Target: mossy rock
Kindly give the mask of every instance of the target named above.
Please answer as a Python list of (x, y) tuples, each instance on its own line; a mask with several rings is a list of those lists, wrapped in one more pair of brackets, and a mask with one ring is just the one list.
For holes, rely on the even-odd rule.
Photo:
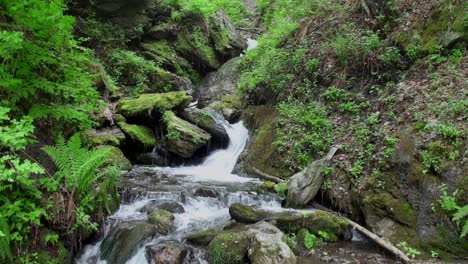
[(167, 111), (164, 115), (164, 120), (167, 127), (168, 132), (167, 139), (167, 149), (172, 153), (177, 155), (182, 158), (188, 158), (192, 157), (195, 152), (199, 149), (207, 144), (211, 140), (211, 135), (205, 131), (190, 123), (178, 117), (171, 111)]
[(328, 233), (332, 242), (340, 238), (347, 238), (350, 230), (348, 222), (343, 218), (332, 213), (321, 211), (314, 212), (301, 214), (287, 215), (283, 215), (275, 218), (276, 222), (276, 226), (286, 233), (297, 233), (300, 229), (304, 228), (310, 231), (311, 233), (318, 234), (319, 231), (324, 231)]
[(447, 230), (438, 227), (437, 232), (440, 237), (433, 239), (428, 239), (420, 242), (416, 244), (418, 248), (428, 253), (428, 256), (431, 251), (434, 251), (438, 253), (440, 258), (447, 261), (453, 261), (455, 256), (458, 257), (468, 257), (468, 237), (459, 238), (458, 234), (451, 234), (447, 232)]
[(202, 246), (207, 246), (213, 239), (219, 232), (220, 234), (221, 229), (217, 228), (207, 228), (209, 229), (205, 229), (197, 231), (189, 235), (187, 239), (188, 242), (195, 245)]
[(118, 124), (120, 128), (124, 131), (124, 133), (128, 135), (133, 141), (138, 142), (146, 146), (152, 146), (156, 145), (157, 141), (157, 140), (152, 130), (147, 127), (141, 125), (129, 124), (125, 122), (119, 122)]
[(395, 220), (410, 227), (416, 227), (417, 217), (416, 213), (410, 204), (406, 201), (399, 199), (394, 198), (391, 194), (383, 192), (385, 193), (373, 194), (368, 195), (364, 199), (364, 203), (369, 207), (373, 208), (377, 215), (385, 216), (386, 215)]
[(262, 183), (261, 188), (269, 191), (275, 191), (275, 189), (276, 183), (271, 181), (266, 181)]
[(233, 203), (229, 208), (229, 213), (232, 219), (236, 220), (238, 222), (247, 224), (256, 223), (271, 217), (273, 214), (261, 209), (259, 209), (253, 206), (244, 205), (239, 203)]
[(116, 146), (116, 147), (120, 146), (125, 139), (125, 134), (118, 128), (105, 128), (99, 130), (93, 129), (86, 131), (83, 135), (83, 142), (89, 146), (108, 145)]
[(212, 108), (219, 113), (223, 115), (225, 119), (229, 121), (231, 123), (237, 122), (241, 115), (242, 115), (242, 111), (244, 107), (244, 104), (243, 97), (239, 95), (233, 94), (234, 95), (229, 95), (222, 97), (221, 101), (217, 101), (209, 105)]
[(247, 232), (226, 232), (218, 235), (210, 242), (208, 248), (208, 252), (209, 262), (212, 264), (238, 264), (247, 263), (247, 253), (249, 242), (249, 238)]
[(212, 142), (217, 146), (223, 147), (227, 147), (230, 140), (226, 130), (224, 126), (226, 122), (223, 116), (214, 111), (210, 109), (187, 108), (183, 113), (184, 119), (196, 125), (209, 133), (212, 137)]
[(164, 111), (174, 109), (182, 109), (186, 107), (192, 101), (192, 97), (188, 95), (184, 90), (180, 92), (157, 93), (155, 94), (143, 94), (138, 97), (134, 98), (127, 98), (121, 99), (118, 103), (117, 108), (117, 112), (127, 118), (138, 117), (145, 117), (149, 115), (154, 111), (160, 113), (164, 113)]
[(128, 160), (120, 149), (114, 146), (104, 145), (99, 147), (106, 147), (111, 149), (104, 164), (105, 165), (114, 165), (118, 167), (122, 170), (130, 170), (132, 167), (132, 163)]
[(173, 223), (175, 219), (174, 215), (170, 212), (163, 209), (157, 209), (148, 214), (148, 222), (156, 226), (159, 234), (167, 235), (171, 230), (173, 226)]

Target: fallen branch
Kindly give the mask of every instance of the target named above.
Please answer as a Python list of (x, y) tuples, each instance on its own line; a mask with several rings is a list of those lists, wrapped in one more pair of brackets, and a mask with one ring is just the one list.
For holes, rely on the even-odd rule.
[(258, 176), (266, 180), (271, 181), (276, 183), (280, 183), (285, 181), (279, 178), (265, 173), (259, 170), (254, 167), (251, 167), (254, 173)]
[[(374, 233), (364, 227), (349, 219), (341, 216), (344, 219), (348, 222), (350, 226), (364, 235), (369, 239), (376, 243), (383, 248), (397, 257), (404, 263), (412, 263), (411, 259), (403, 252), (392, 244), (392, 243), (384, 240)], [(336, 213), (331, 210), (330, 210), (315, 202), (314, 203), (313, 201), (312, 206), (319, 210), (335, 213), (336, 215)]]

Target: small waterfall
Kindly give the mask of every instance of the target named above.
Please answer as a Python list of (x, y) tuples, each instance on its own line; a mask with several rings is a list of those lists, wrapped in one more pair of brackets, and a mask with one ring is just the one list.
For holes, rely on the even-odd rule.
[[(227, 148), (215, 151), (205, 158), (201, 164), (192, 166), (168, 167), (146, 167), (138, 166), (137, 169), (144, 169), (166, 177), (174, 177), (178, 182), (172, 185), (177, 185), (179, 189), (172, 191), (153, 191), (149, 189), (153, 186), (146, 186), (148, 191), (127, 203), (122, 203), (118, 211), (107, 219), (105, 229), (107, 234), (118, 222), (136, 220), (144, 220), (148, 217), (145, 212), (140, 212), (143, 207), (152, 201), (174, 201), (180, 203), (184, 209), (184, 213), (175, 214), (175, 230), (166, 236), (158, 237), (139, 247), (134, 256), (130, 256), (126, 264), (149, 264), (145, 256), (145, 245), (163, 243), (167, 241), (178, 241), (182, 243), (192, 232), (206, 228), (215, 227), (222, 227), (230, 221), (229, 206), (234, 203), (240, 203), (277, 211), (282, 210), (280, 200), (275, 194), (262, 195), (256, 194), (256, 189), (260, 183), (259, 179), (241, 177), (232, 173), (239, 157), (246, 145), (248, 137), (248, 131), (242, 122), (231, 125), (226, 122), (225, 127), (230, 138), (230, 142)], [(76, 260), (76, 264), (112, 264), (99, 259), (101, 241), (93, 245), (86, 246), (81, 256)], [(192, 263), (206, 264), (205, 250), (198, 248), (193, 248)], [(201, 197), (193, 194), (200, 188), (209, 188), (217, 193), (217, 197)], [(161, 183), (162, 187), (166, 187), (171, 190), (169, 183)]]

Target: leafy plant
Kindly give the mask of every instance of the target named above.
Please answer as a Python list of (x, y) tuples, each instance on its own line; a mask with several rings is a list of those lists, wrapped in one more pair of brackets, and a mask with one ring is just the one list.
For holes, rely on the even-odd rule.
[(453, 219), (451, 219), (457, 223), (457, 224), (461, 225), (461, 224), (464, 218), (465, 219), (463, 223), (460, 238), (461, 238), (465, 237), (468, 233), (468, 205), (465, 205), (465, 206), (457, 208), (457, 212), (453, 214)]
[(304, 246), (305, 248), (310, 249), (320, 246), (322, 242), (321, 238), (319, 238), (313, 234), (308, 231), (305, 231), (304, 236)]
[(277, 193), (282, 197), (286, 197), (287, 192), (289, 187), (288, 188), (288, 183), (286, 182), (282, 182), (277, 184), (276, 184), (274, 188)]
[(297, 242), (297, 237), (294, 233), (292, 234), (287, 236), (286, 244), (288, 245), (290, 249), (294, 251), (296, 250), (298, 245)]
[(421, 252), (409, 246), (408, 243), (403, 241), (403, 242), (398, 243), (397, 246), (401, 248), (405, 251), (405, 254), (409, 257), (413, 259), (417, 256), (421, 254)]

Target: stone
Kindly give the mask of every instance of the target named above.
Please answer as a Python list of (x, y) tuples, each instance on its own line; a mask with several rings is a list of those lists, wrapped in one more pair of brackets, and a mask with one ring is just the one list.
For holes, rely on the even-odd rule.
[(317, 160), (313, 162), (307, 167), (302, 171), (294, 175), (289, 179), (288, 186), (288, 191), (286, 199), (286, 206), (289, 207), (298, 208), (306, 206), (308, 202), (312, 200), (315, 196), (322, 185), (324, 180), (324, 176), (322, 175), (322, 171), (329, 163), (339, 148), (340, 147), (333, 147), (329, 152), (323, 159)]
[(156, 145), (157, 141), (157, 140), (152, 130), (149, 128), (141, 125), (129, 124), (125, 122), (118, 122), (119, 127), (135, 142), (137, 142), (145, 146), (152, 146)]
[(149, 263), (168, 264), (183, 264), (190, 251), (189, 248), (179, 244), (170, 244), (168, 245), (152, 245), (146, 246), (145, 250), (146, 256)]
[(161, 114), (167, 110), (171, 110), (184, 109), (192, 101), (192, 97), (188, 95), (185, 91), (177, 92), (160, 93), (152, 94), (143, 94), (137, 97), (131, 98), (124, 98), (119, 101), (117, 105), (117, 112), (127, 118), (140, 117), (144, 118), (148, 116), (152, 116), (153, 113), (157, 113)]
[(273, 214), (267, 211), (253, 207), (253, 206), (244, 205), (239, 203), (233, 203), (229, 208), (229, 213), (232, 219), (236, 220), (237, 222), (249, 224), (252, 223), (256, 223), (267, 219), (272, 217), (274, 215)]
[(169, 159), (166, 155), (162, 155), (156, 152), (146, 152), (148, 153), (143, 153), (138, 155), (136, 160), (138, 164), (145, 165), (154, 165), (164, 167), (169, 165), (170, 164)]
[(188, 158), (192, 157), (197, 150), (204, 146), (209, 142), (211, 138), (210, 134), (194, 125), (178, 117), (171, 111), (167, 111), (164, 115), (164, 119), (167, 129), (168, 133), (166, 137), (167, 139), (167, 149), (172, 153), (182, 158)]
[(207, 106), (214, 101), (220, 101), (224, 96), (228, 96), (234, 94), (237, 88), (237, 84), (240, 78), (240, 70), (239, 66), (242, 60), (239, 56), (239, 58), (234, 58), (228, 61), (224, 64), (215, 72), (208, 74), (200, 83), (196, 88), (195, 97), (198, 101), (199, 108), (202, 108)]
[(139, 208), (139, 212), (144, 213), (150, 213), (158, 209), (162, 209), (172, 213), (184, 213), (185, 211), (184, 207), (180, 204), (178, 202), (159, 200), (151, 200), (151, 201), (140, 209)]
[(211, 241), (208, 246), (208, 258), (210, 263), (237, 264), (247, 263), (247, 254), (249, 243), (249, 234), (246, 232), (232, 232), (228, 231), (217, 235)]
[(107, 261), (108, 263), (119, 264), (125, 264), (136, 252), (141, 245), (148, 239), (153, 237), (158, 233), (157, 229), (154, 225), (141, 221), (125, 221), (127, 222), (122, 222), (113, 227), (109, 233), (104, 239), (100, 248), (100, 258)]
[(173, 222), (175, 219), (174, 215), (170, 212), (162, 209), (156, 209), (148, 214), (148, 222), (156, 226), (158, 233), (165, 235), (166, 235), (171, 231), (173, 226)]
[(227, 124), (227, 123), (223, 116), (214, 111), (210, 109), (186, 108), (183, 114), (184, 119), (196, 125), (209, 133), (212, 137), (212, 143), (216, 146), (227, 147), (229, 143), (229, 136), (224, 126)]
[(205, 197), (217, 198), (219, 195), (219, 193), (215, 190), (208, 188), (204, 187), (200, 187), (195, 191), (194, 196)]
[(188, 242), (195, 245), (202, 246), (207, 246), (211, 241), (216, 236), (222, 231), (220, 228), (209, 228), (197, 231), (196, 231), (189, 235), (187, 239)]
[(268, 264), (272, 263), (283, 264), (296, 264), (296, 257), (292, 251), (286, 243), (286, 237), (277, 227), (265, 222), (259, 222), (246, 232), (251, 233), (250, 242), (248, 252), (248, 257), (251, 264)]
[(247, 43), (241, 34), (237, 30), (235, 26), (230, 19), (223, 10), (219, 10), (213, 17), (210, 22), (212, 30), (211, 38), (213, 39), (215, 46), (216, 51), (224, 58), (231, 58), (239, 56), (247, 47)]
[(114, 146), (109, 146), (103, 145), (105, 146), (98, 146), (101, 147), (106, 147), (111, 149), (108, 155), (107, 154), (106, 162), (102, 165), (106, 166), (107, 165), (112, 165), (116, 166), (122, 170), (131, 170), (133, 166), (132, 167), (132, 163), (128, 160), (120, 149)]
[(111, 127), (113, 128), (94, 129), (87, 130), (83, 135), (83, 142), (90, 146), (107, 145), (111, 145), (117, 147), (121, 145), (125, 139), (125, 135), (122, 130), (117, 127)]

